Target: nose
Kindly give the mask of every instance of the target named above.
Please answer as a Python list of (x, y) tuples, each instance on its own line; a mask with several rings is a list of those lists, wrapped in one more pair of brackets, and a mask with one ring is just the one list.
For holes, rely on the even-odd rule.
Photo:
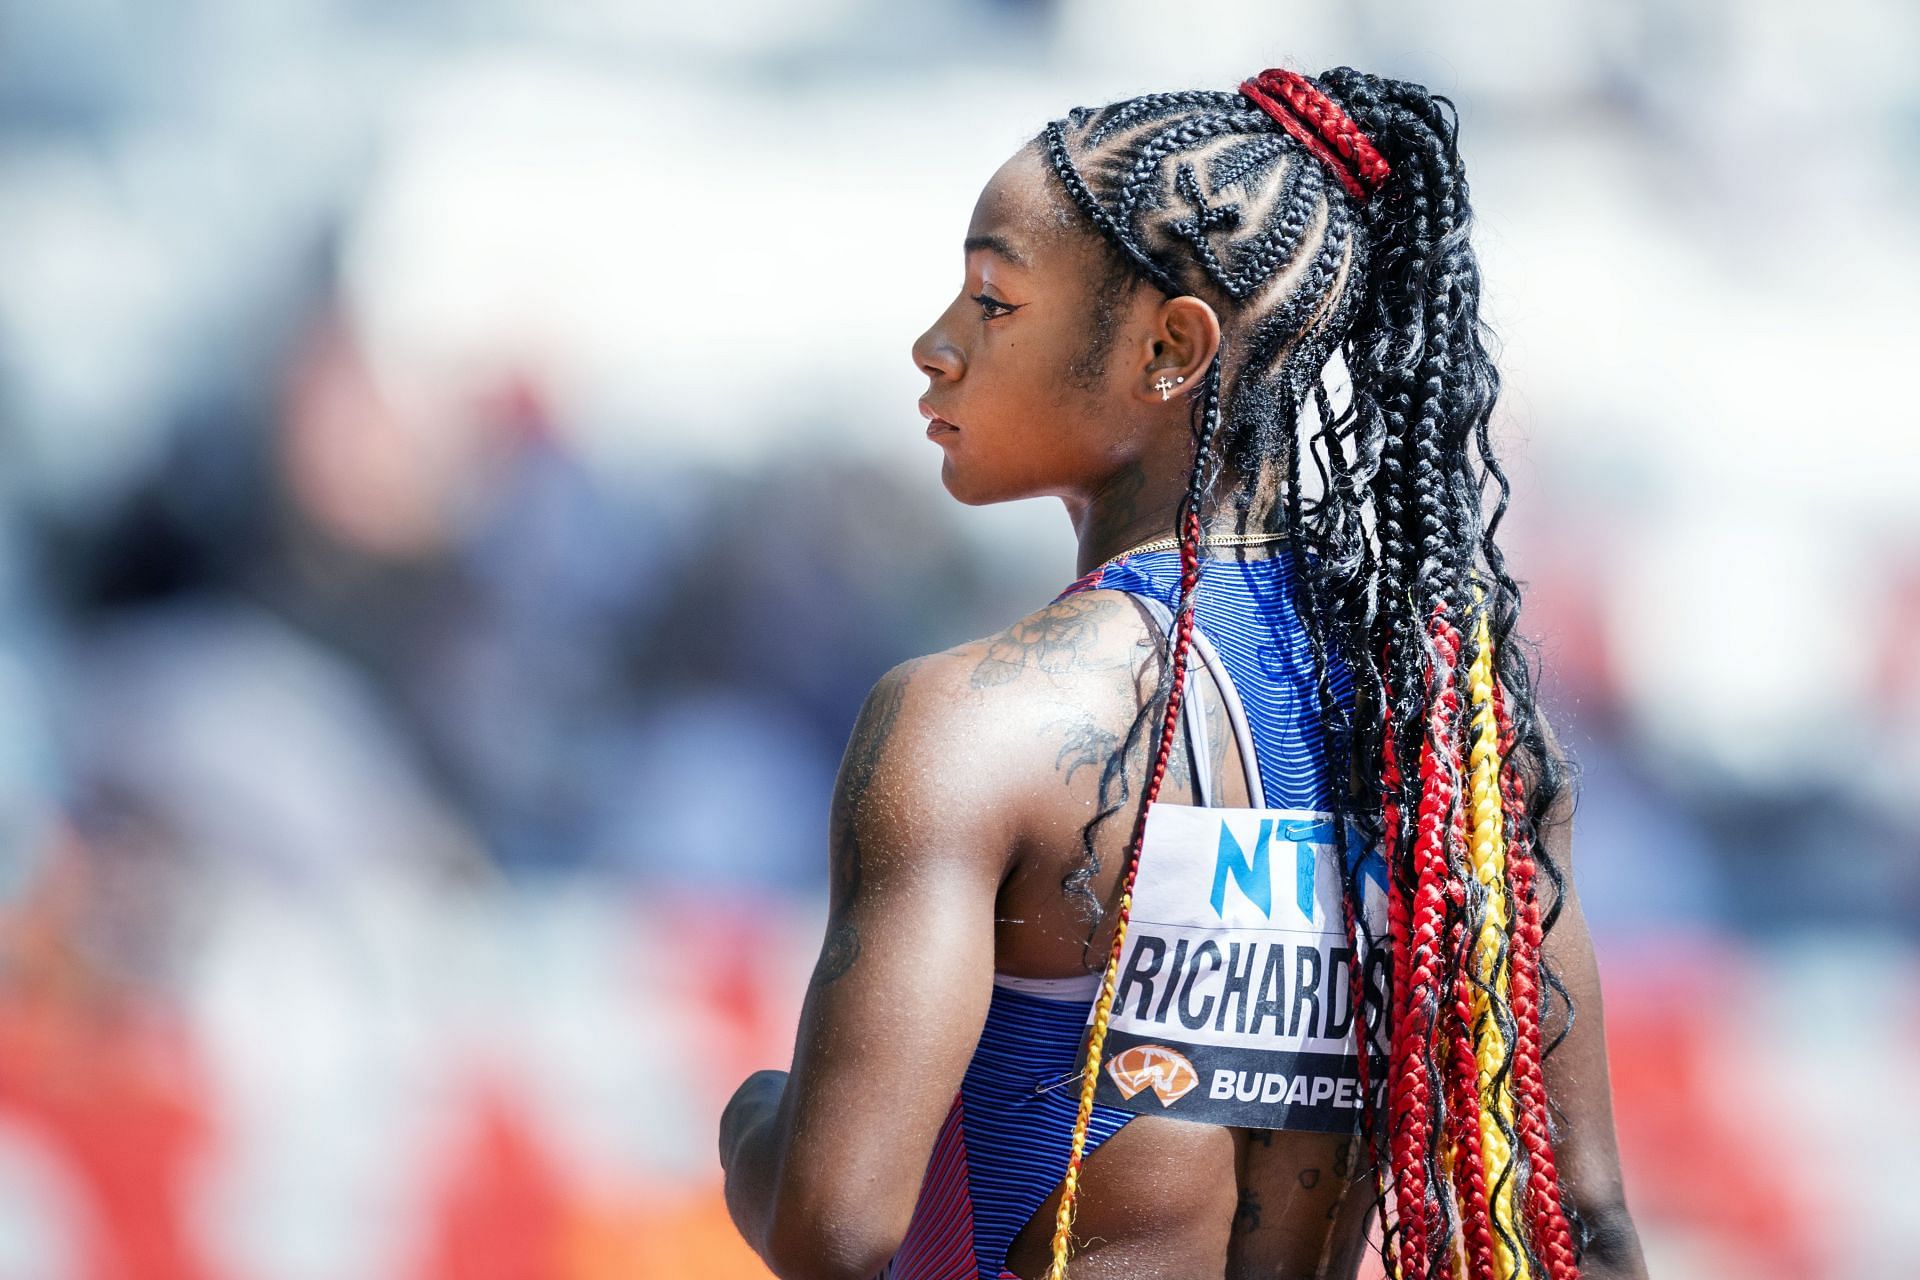
[(935, 381), (959, 378), (964, 368), (964, 362), (960, 352), (943, 334), (941, 324), (936, 322), (913, 343), (912, 356), (917, 367)]

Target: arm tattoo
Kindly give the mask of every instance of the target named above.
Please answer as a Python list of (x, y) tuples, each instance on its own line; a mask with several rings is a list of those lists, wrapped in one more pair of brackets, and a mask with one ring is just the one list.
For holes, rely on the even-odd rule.
[[(1095, 836), (1105, 822), (1121, 812), (1131, 798), (1130, 773), (1144, 770), (1144, 753), (1152, 748), (1148, 738), (1165, 704), (1167, 664), (1159, 645), (1149, 645), (1145, 660), (1131, 672), (1137, 711), (1125, 736), (1107, 756), (1100, 777), (1096, 811), (1080, 832), (1081, 860), (1062, 880), (1063, 891), (1084, 904), (1089, 930), (1083, 946), (1083, 963), (1091, 967), (1092, 942), (1107, 909), (1090, 885), (1102, 866)], [(1153, 621), (1142, 604), (1129, 600), (1147, 627), (1149, 635), (1153, 634)]]
[(853, 728), (830, 811), (831, 891), (828, 934), (813, 976), (814, 987), (829, 986), (847, 973), (860, 956), (860, 933), (850, 917), (862, 888), (863, 861), (858, 832), (858, 814), (897, 720), (911, 674), (926, 659), (918, 659), (896, 669), (874, 686)]
[(1070, 596), (1014, 624), (988, 641), (986, 651), (970, 677), (973, 688), (998, 687), (1012, 682), (1030, 667), (1052, 676), (1116, 667), (1125, 663), (1100, 656), (1097, 645), (1103, 616), (1113, 608), (1111, 602)]
[(1091, 716), (1083, 716), (1076, 721), (1055, 722), (1065, 728), (1064, 742), (1056, 756), (1055, 770), (1065, 769), (1064, 784), (1071, 787), (1075, 776), (1082, 767), (1090, 766), (1101, 772), (1121, 741), (1119, 735), (1099, 727)]

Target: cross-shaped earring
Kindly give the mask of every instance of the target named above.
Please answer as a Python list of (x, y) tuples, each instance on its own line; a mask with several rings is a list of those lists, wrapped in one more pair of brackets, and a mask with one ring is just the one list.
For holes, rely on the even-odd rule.
[(1163, 375), (1152, 384), (1154, 388), (1161, 391), (1163, 403), (1169, 398), (1171, 391), (1176, 385), (1183, 384), (1185, 380), (1184, 376), (1180, 376), (1171, 380)]

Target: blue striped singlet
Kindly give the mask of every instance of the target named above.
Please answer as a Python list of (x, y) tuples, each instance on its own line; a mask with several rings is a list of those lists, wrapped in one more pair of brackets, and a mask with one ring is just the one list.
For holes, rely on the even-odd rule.
[[(1076, 1113), (1084, 1027), (1102, 975), (1037, 980), (998, 974), (979, 1043), (936, 1141), (908, 1233), (880, 1280), (1019, 1280), (1005, 1266), (1012, 1240), (1063, 1180)], [(1237, 693), (1252, 731), (1255, 764), (1267, 807), (1327, 810), (1330, 798), (1310, 642), (1293, 605), (1291, 559), (1285, 548), (1261, 560), (1205, 559), (1195, 601), (1196, 629), (1211, 641)], [(1177, 607), (1180, 570), (1177, 548), (1125, 556), (1073, 582), (1055, 600), (1090, 589), (1119, 589)], [(1130, 1120), (1134, 1113), (1095, 1104), (1085, 1145), (1089, 1155)], [(1351, 706), (1351, 681), (1336, 661), (1329, 677), (1337, 698)]]

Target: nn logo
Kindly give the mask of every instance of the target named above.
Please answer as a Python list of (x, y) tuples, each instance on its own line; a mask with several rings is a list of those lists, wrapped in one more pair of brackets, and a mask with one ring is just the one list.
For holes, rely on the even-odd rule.
[(1301, 914), (1311, 921), (1315, 918), (1316, 844), (1332, 842), (1331, 822), (1264, 818), (1260, 820), (1251, 856), (1240, 843), (1227, 822), (1221, 821), (1210, 899), (1215, 914), (1223, 916), (1228, 879), (1233, 880), (1242, 894), (1268, 917), (1272, 917), (1272, 843), (1277, 840), (1294, 846), (1293, 873), (1295, 900)]
[(1132, 1046), (1108, 1062), (1107, 1071), (1124, 1098), (1130, 1099), (1143, 1090), (1151, 1088), (1163, 1108), (1170, 1106), (1197, 1086), (1199, 1078), (1190, 1061), (1180, 1052), (1164, 1045), (1145, 1043)]

